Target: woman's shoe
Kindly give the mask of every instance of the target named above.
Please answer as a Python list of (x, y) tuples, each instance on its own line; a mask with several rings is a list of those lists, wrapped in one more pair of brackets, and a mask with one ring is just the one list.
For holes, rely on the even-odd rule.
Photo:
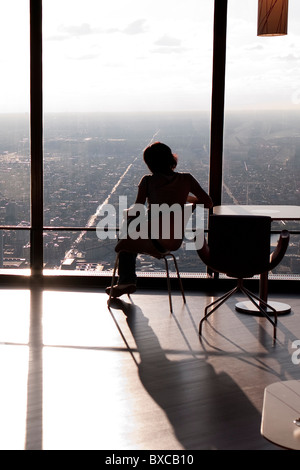
[[(106, 292), (109, 296), (110, 295), (110, 293), (112, 298), (116, 298), (121, 296), (125, 294), (129, 294), (127, 295), (134, 293), (136, 290), (136, 285), (134, 284), (119, 284), (121, 285), (116, 285), (111, 288), (112, 287), (108, 287), (106, 288)], [(112, 288), (112, 293), (111, 291)]]

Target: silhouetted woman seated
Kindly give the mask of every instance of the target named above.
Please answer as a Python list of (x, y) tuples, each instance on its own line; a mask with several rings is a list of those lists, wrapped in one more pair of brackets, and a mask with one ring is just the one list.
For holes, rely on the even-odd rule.
[[(151, 207), (153, 204), (158, 205), (166, 204), (170, 206), (178, 204), (183, 208), (186, 203), (202, 204), (206, 208), (212, 208), (212, 201), (210, 197), (202, 188), (195, 178), (189, 173), (181, 173), (175, 171), (178, 159), (168, 146), (160, 142), (156, 142), (146, 148), (143, 154), (144, 161), (151, 172), (143, 177), (138, 186), (138, 190), (135, 204), (145, 204), (147, 201), (148, 209), (148, 214), (151, 215)], [(136, 291), (136, 258), (138, 253), (146, 253), (150, 254), (158, 251), (176, 251), (180, 246), (183, 240), (172, 236), (172, 229), (167, 240), (161, 234), (156, 240), (150, 237), (133, 239), (129, 237), (119, 240), (115, 249), (119, 254), (118, 276), (119, 276), (118, 282), (112, 289), (112, 297), (119, 297), (124, 294), (130, 294)], [(148, 233), (151, 234), (150, 224), (148, 221)], [(107, 287), (106, 291), (109, 296), (111, 287)], [(147, 221), (151, 220), (150, 216)]]

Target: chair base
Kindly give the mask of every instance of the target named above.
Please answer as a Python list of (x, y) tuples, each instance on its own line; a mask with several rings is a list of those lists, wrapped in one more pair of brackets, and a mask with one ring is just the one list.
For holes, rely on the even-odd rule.
[[(173, 261), (175, 268), (183, 301), (186, 304), (186, 300), (182, 282), (179, 271), (176, 259), (173, 253), (168, 252), (168, 253), (160, 255), (160, 259), (164, 259), (167, 279), (169, 302), (170, 312), (173, 313), (172, 299), (171, 294), (171, 285), (169, 272), (168, 257), (171, 257)], [(108, 303), (109, 304), (111, 300), (112, 296), (112, 291), (114, 283), (115, 283), (117, 267), (118, 267), (119, 253), (121, 252), (118, 252), (116, 258), (112, 277), (111, 286)]]
[[(263, 316), (259, 309), (255, 306), (253, 304), (251, 301), (246, 301), (244, 302), (238, 302), (235, 307), (236, 311), (240, 313), (245, 313), (252, 314), (260, 316)], [(278, 315), (283, 314), (287, 314), (291, 312), (291, 308), (290, 305), (284, 303), (276, 302), (270, 301), (272, 302), (268, 302), (276, 311)], [(275, 313), (269, 308), (267, 308), (267, 313), (272, 316)]]
[[(233, 295), (239, 291), (246, 295), (251, 303), (257, 310), (262, 315), (272, 324), (273, 328), (273, 338), (276, 339), (277, 316), (277, 312), (275, 308), (269, 303), (267, 303), (247, 289), (243, 285), (243, 279), (238, 279), (238, 285), (234, 288), (206, 306), (204, 316), (201, 320), (199, 324), (199, 334), (201, 337), (202, 331), (202, 326), (204, 321), (216, 310)], [(269, 312), (272, 312), (272, 315), (274, 315), (274, 321), (270, 316)]]

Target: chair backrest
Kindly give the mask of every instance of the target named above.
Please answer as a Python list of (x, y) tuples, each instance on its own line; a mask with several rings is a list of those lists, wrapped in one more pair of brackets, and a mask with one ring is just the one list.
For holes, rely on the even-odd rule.
[(270, 242), (271, 218), (263, 216), (243, 216), (235, 215), (231, 216), (221, 215), (211, 215), (209, 221), (209, 234), (208, 238), (209, 254), (209, 266), (215, 271), (224, 273), (231, 277), (242, 278), (248, 277), (265, 272), (268, 268), (270, 256)]

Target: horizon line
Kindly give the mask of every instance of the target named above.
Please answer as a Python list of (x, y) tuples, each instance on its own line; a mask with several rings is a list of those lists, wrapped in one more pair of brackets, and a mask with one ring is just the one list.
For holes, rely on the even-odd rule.
[[(209, 110), (173, 110), (167, 111), (158, 110), (140, 111), (136, 110), (104, 111), (98, 110), (100, 111), (44, 111), (43, 115), (62, 115), (69, 114), (67, 115), (90, 114), (115, 115), (117, 114), (122, 115), (126, 114), (137, 115), (150, 115), (159, 114), (163, 115), (186, 114), (209, 114), (212, 112)], [(291, 111), (299, 112), (299, 109), (296, 109), (296, 107), (286, 108), (264, 108), (234, 109), (229, 109), (225, 111), (225, 115), (231, 113), (253, 113), (276, 112), (293, 112)], [(30, 111), (13, 111), (1, 112), (0, 110), (0, 116), (19, 115), (30, 116)]]

